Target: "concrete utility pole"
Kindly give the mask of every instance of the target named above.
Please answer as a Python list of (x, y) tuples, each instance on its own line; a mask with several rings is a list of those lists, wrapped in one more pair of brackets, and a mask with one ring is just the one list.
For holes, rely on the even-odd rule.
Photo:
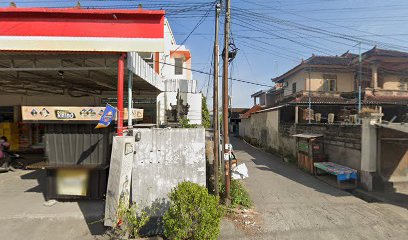
[[(362, 63), (361, 46), (361, 41), (359, 44), (359, 66), (358, 85), (358, 114), (360, 114), (362, 109), (361, 105), (362, 97), (362, 85), (361, 87), (362, 81)], [(361, 123), (360, 119), (359, 122), (360, 123)]]
[[(230, 23), (230, 0), (226, 0), (225, 3), (226, 13), (225, 11), (224, 36), (224, 45), (223, 68), (223, 139), (224, 159), (225, 157), (225, 153), (227, 153), (226, 145), (229, 143), (228, 128), (228, 106), (229, 102), (228, 89), (228, 78), (229, 56), (229, 45)], [(225, 160), (227, 160), (228, 167), (226, 167), (225, 177), (226, 195), (226, 204), (229, 205), (230, 203), (230, 192), (231, 170), (231, 162), (229, 158)]]
[(218, 98), (219, 66), (219, 42), (218, 38), (219, 32), (219, 19), (221, 7), (221, 3), (217, 3), (215, 11), (215, 30), (214, 53), (214, 68), (213, 101), (213, 107), (214, 141), (214, 161), (213, 165), (214, 171), (214, 185), (215, 195), (218, 196), (219, 194), (218, 182), (219, 178), (218, 174), (219, 172), (219, 146), (220, 142), (219, 135), (220, 137), (219, 124), (219, 110)]
[(310, 65), (309, 63), (308, 70), (309, 81), (308, 98), (308, 123), (311, 124), (311, 114), (312, 116), (311, 111), (312, 113), (311, 106), (311, 70)]

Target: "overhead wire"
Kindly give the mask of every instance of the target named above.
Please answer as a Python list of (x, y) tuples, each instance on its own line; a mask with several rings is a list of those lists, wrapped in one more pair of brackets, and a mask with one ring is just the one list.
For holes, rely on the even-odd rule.
[[(257, 83), (250, 81), (241, 79), (233, 78), (228, 78), (231, 79), (234, 81), (250, 84), (255, 85), (267, 87), (271, 87), (273, 86), (269, 85)], [(186, 70), (190, 70), (190, 71), (202, 74), (208, 75), (212, 75), (211, 73), (202, 71), (200, 70), (189, 68), (183, 67), (179, 67)], [(162, 64), (172, 66), (176, 66), (173, 64), (167, 63), (159, 61), (158, 62)], [(219, 76), (220, 78), (223, 76)]]

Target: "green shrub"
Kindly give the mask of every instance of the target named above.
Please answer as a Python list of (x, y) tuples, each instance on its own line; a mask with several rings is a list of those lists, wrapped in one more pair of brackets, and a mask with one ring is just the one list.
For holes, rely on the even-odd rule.
[(217, 239), (220, 231), (220, 221), (224, 213), (224, 209), (219, 204), (219, 198), (209, 194), (206, 188), (197, 184), (189, 182), (182, 182), (170, 192), (170, 207), (163, 217), (164, 223), (164, 233), (167, 238), (172, 239), (191, 239), (202, 240)]
[(196, 128), (199, 126), (196, 124), (190, 124), (190, 120), (186, 117), (181, 117), (179, 120), (180, 129), (181, 128)]
[[(231, 199), (231, 203), (230, 207), (232, 208), (241, 207), (246, 208), (250, 208), (252, 205), (252, 201), (249, 195), (242, 182), (243, 181), (231, 179), (230, 194)], [(222, 184), (220, 189), (222, 194), (225, 194), (225, 186), (226, 185)]]

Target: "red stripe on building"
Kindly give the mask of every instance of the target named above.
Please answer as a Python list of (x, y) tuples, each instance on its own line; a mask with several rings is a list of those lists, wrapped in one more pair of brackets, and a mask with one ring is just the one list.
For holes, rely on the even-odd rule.
[(75, 9), (57, 9), (35, 8), (4, 8), (0, 10), (0, 36), (39, 36), (62, 37), (104, 37), (127, 38), (164, 38), (164, 11), (136, 10), (97, 10)]

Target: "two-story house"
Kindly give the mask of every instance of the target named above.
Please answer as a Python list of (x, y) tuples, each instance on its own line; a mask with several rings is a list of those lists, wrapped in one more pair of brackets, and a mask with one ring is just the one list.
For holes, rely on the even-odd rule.
[[(259, 102), (265, 108), (283, 105), (290, 108), (289, 112), (294, 112), (292, 120), (296, 122), (307, 121), (310, 107), (313, 121), (327, 121), (329, 112), (334, 114), (334, 121), (340, 122), (350, 119), (349, 116), (358, 113), (359, 98), (358, 93), (359, 84), (361, 87), (361, 108), (382, 112), (385, 120), (401, 120), (406, 116), (408, 100), (408, 72), (404, 70), (408, 67), (408, 53), (382, 49), (374, 48), (362, 54), (360, 63), (359, 56), (347, 52), (339, 56), (317, 56), (313, 55), (285, 73), (273, 79), (275, 87), (266, 91), (260, 91), (252, 95), (255, 101), (260, 98)], [(319, 118), (315, 119), (314, 113), (319, 113)]]

